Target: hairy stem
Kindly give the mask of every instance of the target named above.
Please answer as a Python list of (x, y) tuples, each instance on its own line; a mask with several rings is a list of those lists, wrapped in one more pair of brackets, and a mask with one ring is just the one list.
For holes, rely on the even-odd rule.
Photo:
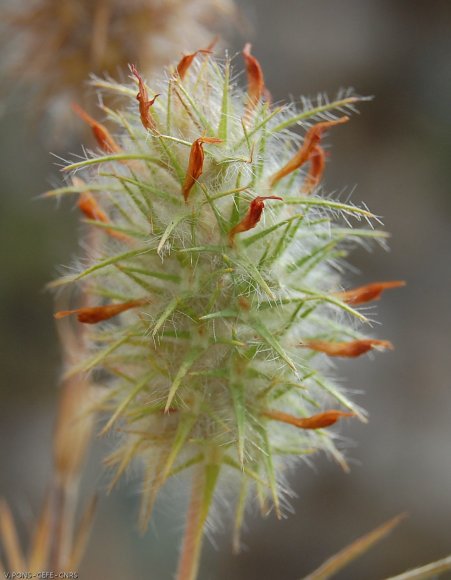
[(205, 521), (202, 505), (205, 481), (203, 468), (199, 467), (196, 471), (193, 477), (191, 499), (188, 507), (187, 516), (182, 548), (179, 561), (179, 565), (177, 575), (177, 580), (196, 580), (199, 567), (204, 525)]

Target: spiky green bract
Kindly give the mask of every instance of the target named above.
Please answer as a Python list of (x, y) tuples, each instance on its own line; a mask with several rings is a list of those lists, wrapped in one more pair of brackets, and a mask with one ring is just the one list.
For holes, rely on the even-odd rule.
[[(104, 431), (117, 427), (121, 441), (107, 462), (116, 469), (115, 482), (134, 458), (140, 458), (144, 467), (141, 522), (146, 523), (157, 493), (169, 477), (193, 469), (204, 474), (204, 498), (200, 522), (204, 523), (216, 489), (225, 481), (237, 480), (237, 526), (241, 521), (247, 494), (257, 496), (264, 510), (268, 495), (279, 515), (285, 488), (283, 469), (289, 459), (324, 449), (345, 465), (344, 460), (334, 444), (335, 433), (328, 429), (303, 430), (270, 418), (268, 409), (307, 418), (333, 406), (363, 417), (362, 413), (328, 376), (325, 355), (303, 347), (307, 339), (343, 341), (361, 338), (355, 323), (365, 322), (365, 317), (332, 294), (340, 289), (340, 264), (352, 245), (385, 236), (371, 229), (353, 229), (350, 222), (371, 221), (374, 216), (366, 209), (323, 195), (319, 187), (309, 196), (302, 194), (304, 167), (292, 173), (270, 188), (270, 179), (299, 149), (303, 137), (292, 130), (299, 124), (303, 130), (322, 120), (332, 120), (353, 109), (359, 98), (350, 93), (340, 94), (335, 102), (305, 103), (301, 112), (293, 104), (272, 107), (262, 100), (249, 112), (246, 93), (237, 87), (230, 74), (230, 64), (200, 53), (183, 78), (169, 72), (166, 79), (148, 83), (149, 98), (161, 93), (150, 110), (156, 131), (146, 130), (140, 120), (134, 78), (128, 86), (97, 81), (99, 89), (130, 97), (129, 106), (116, 111), (104, 109), (120, 153), (91, 153), (64, 169), (77, 174), (77, 180), (53, 195), (89, 191), (109, 220), (89, 219), (89, 227), (102, 230), (103, 242), (75, 272), (56, 281), (54, 287), (75, 284), (99, 304), (149, 300), (91, 328), (92, 355), (80, 367), (68, 369), (67, 373), (102, 371), (98, 380), (108, 378), (108, 391), (101, 408), (110, 415)], [(193, 142), (202, 137), (222, 140), (204, 143), (203, 171), (184, 200), (183, 192)], [(244, 218), (257, 195), (283, 198), (266, 200), (261, 221), (231, 238), (230, 233)]]

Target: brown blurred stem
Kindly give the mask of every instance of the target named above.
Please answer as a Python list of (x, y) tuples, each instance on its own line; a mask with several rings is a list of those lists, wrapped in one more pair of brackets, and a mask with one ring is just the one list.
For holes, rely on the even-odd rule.
[(101, 68), (105, 55), (108, 38), (108, 28), (110, 16), (110, 5), (104, 0), (98, 0), (95, 9), (93, 24), (91, 48), (91, 63), (94, 72), (98, 72)]
[(61, 481), (55, 484), (53, 491), (53, 530), (51, 547), (50, 552), (50, 564), (52, 569), (56, 571), (63, 571), (66, 567), (70, 556), (73, 539), (73, 533), (75, 509), (77, 494), (75, 487), (71, 489), (66, 483)]
[[(62, 381), (53, 441), (53, 453), (54, 471), (51, 489), (52, 505), (52, 529), (49, 559), (52, 569), (59, 572), (68, 567), (73, 555), (75, 531), (75, 517), (78, 501), (80, 476), (91, 439), (94, 419), (91, 407), (92, 387), (88, 378), (82, 372)], [(57, 328), (62, 346), (64, 362), (68, 367), (78, 363), (86, 356), (87, 344), (87, 331), (84, 326), (69, 320), (58, 324)], [(97, 247), (99, 234), (91, 227), (88, 232), (90, 247)], [(89, 306), (91, 301), (90, 293), (85, 293), (78, 301), (83, 306)]]
[(188, 507), (186, 523), (182, 547), (177, 575), (177, 580), (196, 580), (199, 567), (201, 550), (203, 535), (203, 525), (202, 504), (204, 492), (204, 472), (201, 466), (193, 476), (192, 489), (190, 502)]

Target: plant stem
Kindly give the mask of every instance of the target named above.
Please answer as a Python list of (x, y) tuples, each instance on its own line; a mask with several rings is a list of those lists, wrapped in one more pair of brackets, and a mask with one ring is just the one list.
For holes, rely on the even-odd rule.
[(53, 539), (50, 551), (50, 562), (54, 570), (59, 572), (64, 570), (69, 558), (72, 545), (73, 524), (74, 520), (76, 499), (77, 495), (76, 484), (69, 485), (65, 482), (58, 481), (55, 486), (54, 490), (53, 527)]
[(182, 548), (179, 561), (179, 565), (177, 575), (177, 580), (196, 580), (199, 567), (204, 525), (205, 521), (202, 505), (205, 481), (203, 466), (200, 466), (197, 470), (193, 477), (191, 497), (188, 509)]

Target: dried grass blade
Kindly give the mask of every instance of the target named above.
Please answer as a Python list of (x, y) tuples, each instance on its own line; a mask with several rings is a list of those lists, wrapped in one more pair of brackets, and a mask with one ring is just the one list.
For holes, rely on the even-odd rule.
[(356, 540), (323, 563), (319, 568), (304, 578), (303, 580), (326, 580), (336, 574), (342, 569), (353, 561), (390, 533), (406, 516), (406, 514), (401, 514), (386, 522), (372, 531)]

